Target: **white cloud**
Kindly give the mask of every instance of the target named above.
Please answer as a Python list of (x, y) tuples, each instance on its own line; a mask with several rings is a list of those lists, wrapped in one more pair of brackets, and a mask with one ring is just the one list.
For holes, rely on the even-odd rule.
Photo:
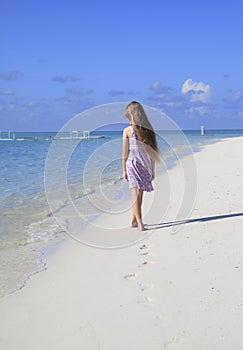
[(173, 107), (177, 105), (179, 105), (175, 102), (163, 102), (164, 105), (168, 107)]
[(28, 102), (23, 106), (26, 107), (28, 108), (29, 107), (34, 107), (39, 105), (39, 101), (32, 100)]
[(8, 106), (8, 110), (11, 111), (17, 111), (19, 109), (17, 105), (15, 104), (9, 104)]
[(171, 88), (162, 84), (158, 81), (154, 81), (151, 86), (150, 89), (151, 90), (155, 92), (157, 94), (169, 94), (172, 90)]
[(85, 90), (79, 87), (74, 87), (66, 89), (67, 94), (70, 95), (77, 96), (81, 96), (90, 95), (94, 93), (94, 90), (90, 89), (87, 89)]
[(240, 91), (236, 91), (231, 95), (230, 100), (233, 102), (237, 102), (243, 100), (243, 95)]
[(207, 102), (210, 95), (211, 90), (210, 85), (208, 85), (202, 82), (193, 82), (193, 80), (192, 79), (188, 79), (183, 83), (181, 91), (183, 94), (187, 94), (190, 96), (190, 100), (193, 101), (199, 101), (204, 103)]
[(57, 98), (56, 101), (61, 103), (65, 105), (67, 105), (73, 103), (73, 99), (66, 96), (62, 96), (64, 97)]
[(75, 82), (80, 80), (81, 79), (76, 76), (70, 75), (67, 75), (63, 76), (56, 76), (51, 79), (53, 82), (64, 83)]
[(194, 107), (190, 107), (188, 111), (190, 113), (188, 114), (195, 115), (193, 114), (197, 113), (201, 116), (208, 114), (210, 111), (210, 109), (206, 106), (194, 106), (196, 107), (192, 106)]
[(158, 81), (154, 81), (156, 82), (153, 82), (151, 86), (151, 90), (156, 91), (161, 90), (162, 86), (160, 82)]
[(45, 108), (49, 107), (48, 102), (47, 104), (46, 100), (42, 99), (43, 100), (32, 100), (25, 102), (20, 101), (18, 100), (15, 102), (10, 103), (5, 106), (4, 110), (11, 112), (27, 111), (39, 108)]
[(24, 77), (24, 74), (22, 72), (18, 71), (10, 71), (8, 72), (1, 72), (0, 75), (0, 79), (10, 81), (16, 80), (20, 79)]
[(0, 91), (0, 95), (1, 95), (7, 96), (14, 95), (14, 92), (10, 90), (2, 90), (4, 91)]
[(140, 95), (140, 93), (135, 91), (129, 91), (119, 90), (113, 89), (109, 91), (108, 94), (109, 96), (114, 97), (124, 95)]

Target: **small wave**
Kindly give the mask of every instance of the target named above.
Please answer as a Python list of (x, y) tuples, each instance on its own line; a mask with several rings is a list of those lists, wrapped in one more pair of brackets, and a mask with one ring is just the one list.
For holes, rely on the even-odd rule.
[(43, 256), (42, 252), (36, 250), (26, 245), (22, 246), (10, 247), (1, 251), (0, 260), (0, 275), (1, 279), (0, 290), (0, 298), (4, 296), (12, 293), (19, 289), (23, 288), (29, 278), (33, 275), (46, 269), (46, 265), (43, 260)]
[(56, 238), (56, 236), (66, 232), (65, 228), (67, 228), (67, 223), (64, 219), (61, 224), (62, 226), (56, 222), (55, 218), (51, 217), (31, 224), (28, 226), (27, 233), (28, 234), (27, 243), (39, 242), (41, 241), (42, 242), (52, 240)]

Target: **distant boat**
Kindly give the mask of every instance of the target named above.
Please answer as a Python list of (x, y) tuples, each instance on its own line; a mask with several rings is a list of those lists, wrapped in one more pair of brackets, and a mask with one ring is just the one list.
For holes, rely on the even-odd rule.
[[(203, 136), (214, 136), (214, 134), (205, 133), (205, 129), (203, 125), (202, 125), (200, 129), (200, 135)], [(191, 135), (193, 136), (198, 136), (198, 133), (194, 134)]]
[(15, 140), (15, 133), (12, 134), (12, 135), (11, 137), (11, 132), (9, 130), (7, 133), (7, 137), (2, 137), (2, 134), (6, 134), (6, 132), (0, 132), (0, 140), (3, 141), (10, 141)]
[(98, 139), (105, 138), (105, 136), (101, 135), (90, 135), (90, 132), (86, 130), (85, 130), (81, 136), (80, 137), (79, 131), (71, 131), (70, 130), (69, 135), (65, 136), (59, 136), (53, 138), (56, 140), (73, 140), (94, 139)]
[[(7, 137), (2, 137), (2, 134), (6, 134), (6, 132), (0, 132), (0, 141), (11, 141), (15, 140), (19, 141), (28, 140), (42, 141), (44, 140), (48, 141), (57, 140), (75, 140), (94, 139), (98, 139), (105, 138), (105, 136), (101, 135), (90, 135), (89, 131), (86, 130), (81, 132), (79, 131), (71, 131), (67, 133), (61, 133), (56, 137), (57, 136), (52, 137), (54, 136), (42, 137), (44, 136), (34, 137), (36, 136), (30, 137), (32, 136), (17, 138), (15, 137), (15, 133), (11, 134), (10, 130), (7, 134)], [(64, 136), (59, 136), (62, 135)]]

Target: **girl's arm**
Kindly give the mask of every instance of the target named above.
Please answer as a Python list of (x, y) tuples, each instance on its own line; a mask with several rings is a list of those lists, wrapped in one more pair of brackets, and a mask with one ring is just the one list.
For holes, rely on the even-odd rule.
[(128, 157), (129, 149), (129, 139), (126, 128), (125, 130), (124, 128), (123, 135), (123, 139), (122, 156), (122, 160), (123, 174), (124, 180), (128, 181), (128, 179), (126, 169), (126, 161)]
[(154, 180), (155, 176), (155, 162), (156, 161), (152, 160), (152, 180)]

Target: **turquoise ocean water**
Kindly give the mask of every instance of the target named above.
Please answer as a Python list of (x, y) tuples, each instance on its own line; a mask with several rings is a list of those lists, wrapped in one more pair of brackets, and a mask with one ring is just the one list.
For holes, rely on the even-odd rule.
[[(45, 265), (43, 252), (59, 242), (65, 240), (64, 229), (59, 226), (53, 217), (46, 198), (45, 189), (45, 165), (49, 149), (56, 134), (52, 132), (43, 133), (31, 133), (18, 132), (9, 134), (4, 132), (0, 136), (0, 219), (0, 297), (22, 287), (27, 279), (33, 274), (44, 269)], [(67, 182), (71, 200), (85, 199), (87, 192), (95, 195), (100, 181), (106, 190), (113, 193), (115, 197), (118, 195), (123, 182), (122, 175), (121, 158), (116, 155), (121, 153), (122, 132), (107, 132), (92, 133), (104, 138), (84, 139), (76, 143), (67, 166)], [(189, 146), (182, 142), (177, 132), (164, 132), (157, 133), (159, 146), (167, 167), (173, 166), (176, 161), (175, 154), (181, 157), (189, 152)], [(202, 145), (219, 141), (221, 138), (243, 136), (243, 130), (208, 130), (204, 136), (200, 135), (199, 131), (184, 131), (185, 136), (193, 150), (198, 151)], [(60, 157), (73, 140), (63, 139), (58, 141), (60, 146)], [(55, 198), (56, 186), (63, 186), (58, 181), (58, 176), (60, 169), (56, 168), (56, 173), (53, 177), (53, 197)], [(103, 147), (107, 143), (111, 144), (112, 151), (116, 151), (113, 157), (110, 152), (102, 152)], [(64, 201), (59, 200), (56, 204), (56, 210), (68, 204)], [(87, 168), (87, 162), (98, 149), (102, 149), (94, 158)], [(83, 176), (85, 170), (86, 185), (83, 184)], [(105, 164), (101, 174), (96, 172)], [(168, 144), (169, 139), (173, 145), (173, 150)], [(9, 136), (14, 139), (8, 140)], [(164, 139), (166, 133), (166, 143)]]

